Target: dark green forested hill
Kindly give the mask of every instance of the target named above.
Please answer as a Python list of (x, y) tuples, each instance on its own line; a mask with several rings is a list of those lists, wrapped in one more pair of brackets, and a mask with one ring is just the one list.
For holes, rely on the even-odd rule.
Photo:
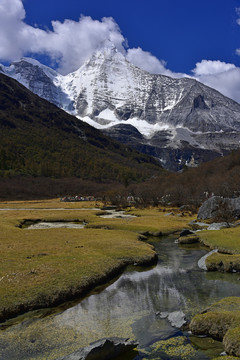
[(16, 81), (0, 73), (0, 175), (5, 177), (11, 175), (26, 175), (50, 177), (56, 178), (77, 177), (83, 179), (94, 180), (99, 182), (103, 181), (114, 180), (127, 184), (132, 182), (139, 181), (158, 174), (163, 170), (155, 159), (139, 153), (104, 136), (101, 132), (61, 110), (55, 106), (35, 95)]
[(191, 168), (185, 167), (182, 173), (166, 173), (157, 177), (155, 177), (143, 183), (128, 187), (127, 194), (134, 192), (135, 196), (144, 199), (145, 204), (149, 204), (161, 202), (162, 203), (181, 206), (182, 205), (190, 204), (197, 208), (208, 198), (213, 195), (225, 197), (240, 197), (240, 148), (239, 150), (235, 150), (230, 154), (199, 165), (199, 167)]

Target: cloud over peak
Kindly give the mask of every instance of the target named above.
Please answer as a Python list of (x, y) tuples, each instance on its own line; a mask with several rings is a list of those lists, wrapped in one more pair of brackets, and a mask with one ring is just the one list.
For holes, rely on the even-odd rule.
[(116, 22), (110, 17), (99, 20), (94, 20), (88, 16), (80, 16), (78, 22), (67, 19), (63, 22), (57, 21), (52, 21), (52, 31), (43, 30), (29, 25), (24, 22), (25, 16), (25, 11), (21, 0), (1, 0), (0, 9), (0, 59), (3, 61), (12, 61), (29, 54), (45, 54), (51, 57), (59, 66), (59, 70), (63, 73), (67, 73), (75, 70), (81, 66), (85, 59), (90, 56), (100, 43), (106, 39), (111, 40), (119, 51), (124, 51), (123, 46), (124, 38)]
[[(57, 21), (52, 21), (52, 30), (46, 30), (28, 25), (25, 21), (26, 15), (22, 0), (0, 0), (0, 61), (11, 62), (19, 59), (24, 56), (45, 55), (49, 56), (59, 72), (66, 74), (77, 70), (91, 55), (106, 39), (110, 40), (120, 52), (124, 54), (129, 61), (135, 65), (151, 73), (161, 74), (178, 78), (189, 76), (185, 74), (173, 72), (166, 67), (167, 65), (164, 60), (160, 60), (149, 52), (143, 50), (139, 47), (128, 49), (123, 45), (127, 43), (118, 25), (112, 17), (105, 17), (100, 20), (95, 20), (88, 16), (80, 15), (78, 22), (67, 18), (63, 22)], [(240, 102), (240, 69), (233, 64), (222, 62), (218, 60), (203, 60), (197, 63), (192, 73), (193, 77), (209, 86), (214, 88), (237, 101)], [(240, 8), (236, 8), (236, 12), (239, 17), (236, 22), (240, 25)], [(240, 55), (240, 48), (235, 51)]]
[(195, 69), (192, 71), (195, 78), (206, 85), (215, 89), (219, 91), (226, 96), (230, 97), (236, 101), (240, 102), (240, 69), (233, 64), (226, 63), (220, 61), (202, 60), (201, 62), (197, 63)]
[(107, 39), (111, 41), (119, 51), (125, 55), (128, 60), (137, 66), (151, 73), (162, 74), (172, 76), (181, 77), (181, 74), (175, 74), (166, 68), (166, 62), (158, 59), (149, 52), (142, 50), (140, 47), (126, 50), (125, 45), (127, 41), (122, 34), (118, 25), (112, 17), (105, 17), (100, 20), (95, 20), (88, 16), (81, 15), (78, 21), (66, 19), (62, 22), (58, 21), (52, 21), (52, 30), (45, 30), (28, 25), (24, 20), (26, 15), (22, 0), (1, 0), (0, 9), (0, 60), (10, 62), (29, 55), (40, 54), (49, 56), (62, 74), (66, 74), (78, 69), (89, 56)]
[(196, 66), (193, 72), (195, 76), (210, 75), (222, 73), (226, 72), (232, 69), (236, 68), (237, 67), (233, 64), (222, 62), (218, 60), (213, 61), (211, 60), (203, 60), (200, 62), (196, 63)]

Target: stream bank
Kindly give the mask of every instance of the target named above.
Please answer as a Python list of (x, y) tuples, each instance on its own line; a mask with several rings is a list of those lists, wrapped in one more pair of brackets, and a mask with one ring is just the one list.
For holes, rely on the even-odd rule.
[(199, 244), (186, 245), (182, 246), (175, 242), (175, 236), (160, 239), (152, 238), (150, 242), (155, 248), (159, 256), (158, 265), (149, 270), (133, 266), (129, 268), (114, 282), (99, 291), (95, 291), (78, 303), (72, 304), (66, 309), (60, 308), (55, 314), (47, 315), (36, 314), (0, 332), (0, 360), (9, 358), (13, 360), (22, 359), (55, 359), (65, 356), (90, 343), (101, 338), (116, 336), (136, 340), (139, 344), (139, 354), (137, 359), (175, 359), (177, 349), (185, 355), (178, 359), (197, 360), (212, 359), (220, 354), (223, 350), (222, 344), (204, 338), (205, 350), (203, 344), (181, 327), (181, 319), (187, 322), (196, 314), (220, 299), (226, 295), (240, 296), (240, 288), (237, 274), (211, 273), (198, 269), (198, 260), (207, 253), (206, 248)]

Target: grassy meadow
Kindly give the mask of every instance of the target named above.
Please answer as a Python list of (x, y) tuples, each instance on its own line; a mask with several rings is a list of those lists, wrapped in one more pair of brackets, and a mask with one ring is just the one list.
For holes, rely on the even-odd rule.
[(199, 234), (201, 241), (212, 249), (217, 249), (220, 251), (211, 255), (206, 259), (206, 263), (208, 270), (216, 271), (225, 271), (230, 272), (234, 269), (240, 272), (240, 225), (231, 228), (227, 228), (215, 231), (201, 231)]
[(223, 340), (223, 344), (226, 351), (228, 355), (240, 356), (240, 297), (228, 297), (221, 300), (210, 306), (204, 313), (196, 315), (192, 320), (190, 324), (190, 329), (194, 334), (199, 335), (207, 335), (212, 337), (218, 340)]
[[(240, 353), (240, 298), (236, 297), (226, 297), (213, 305), (203, 313), (195, 316), (190, 323), (190, 328), (193, 333), (199, 335), (207, 335), (219, 340), (223, 340), (224, 349), (229, 356), (223, 357), (230, 360), (235, 359), (239, 359)], [(236, 222), (236, 226), (231, 228), (227, 228), (215, 231), (200, 231), (199, 236), (201, 241), (212, 249), (217, 249), (220, 251), (207, 257), (206, 262), (207, 269), (211, 271), (222, 271), (227, 272), (240, 271), (240, 226)], [(215, 359), (219, 360), (220, 358)]]
[[(101, 281), (106, 281), (118, 273), (128, 264), (144, 264), (151, 263), (156, 256), (153, 246), (138, 240), (138, 231), (161, 231), (165, 233), (172, 232), (183, 229), (192, 218), (172, 213), (168, 217), (164, 211), (157, 209), (137, 210), (131, 209), (130, 212), (138, 216), (133, 218), (115, 219), (104, 219), (98, 216), (99, 210), (89, 210), (89, 208), (97, 208), (103, 204), (91, 202), (65, 203), (56, 200), (34, 201), (0, 202), (0, 209), (7, 209), (0, 211), (0, 249), (1, 253), (0, 264), (0, 316), (2, 321), (8, 318), (28, 310), (57, 304), (83, 294)], [(25, 219), (52, 221), (62, 220), (86, 222), (87, 226), (83, 229), (34, 229), (20, 228), (19, 226)]]

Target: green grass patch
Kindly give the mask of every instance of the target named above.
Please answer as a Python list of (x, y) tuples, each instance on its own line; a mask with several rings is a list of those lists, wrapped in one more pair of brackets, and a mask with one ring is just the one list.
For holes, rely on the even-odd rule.
[(199, 235), (203, 243), (213, 249), (217, 248), (220, 251), (231, 254), (239, 254), (240, 252), (240, 226), (235, 226), (237, 227), (223, 229), (214, 231), (203, 231), (199, 232)]
[(209, 271), (222, 271), (227, 272), (240, 271), (240, 225), (232, 228), (227, 228), (215, 231), (203, 231), (199, 232), (199, 236), (201, 241), (212, 249), (217, 249), (220, 251), (211, 255), (206, 259), (206, 266)]
[[(233, 328), (229, 329), (224, 337), (223, 342), (226, 352), (232, 355), (240, 356), (240, 326)], [(238, 324), (240, 325), (240, 323)]]
[(22, 200), (16, 201), (4, 201), (0, 202), (0, 208), (4, 209), (4, 208), (8, 209), (10, 208), (19, 209), (23, 208), (34, 209), (53, 209), (51, 208), (58, 209), (64, 208), (67, 209), (76, 209), (80, 208), (84, 209), (93, 208), (99, 208), (103, 206), (103, 203), (99, 201), (92, 201), (70, 202), (65, 202), (59, 201), (61, 200), (57, 198), (55, 199), (38, 200), (20, 201)]
[[(0, 250), (1, 254), (0, 263), (0, 314), (2, 318), (8, 318), (13, 315), (31, 309), (54, 305), (77, 296), (82, 296), (83, 289), (90, 289), (91, 285), (97, 285), (100, 280), (107, 281), (109, 274), (113, 275), (128, 264), (143, 264), (150, 263), (156, 255), (152, 245), (137, 239), (139, 231), (161, 231), (165, 233), (178, 231), (186, 227), (191, 218), (187, 216), (181, 217), (176, 214), (166, 217), (165, 213), (156, 209), (138, 210), (132, 209), (129, 213), (137, 214), (136, 218), (105, 219), (97, 216), (98, 210), (88, 210), (103, 205), (93, 202), (64, 203), (55, 199), (43, 201), (28, 201), (4, 202), (0, 203), (0, 208), (7, 208), (0, 213)], [(25, 219), (50, 221), (65, 220), (85, 221), (88, 225), (83, 229), (22, 229), (18, 227)], [(7, 210), (12, 207), (16, 210)]]
[(229, 355), (240, 356), (240, 298), (236, 297), (229, 297), (221, 300), (217, 302), (208, 308), (205, 313), (199, 314), (195, 316), (192, 320), (190, 324), (190, 328), (194, 335), (207, 335), (219, 340), (223, 339), (223, 343), (225, 350)]
[(207, 269), (210, 271), (220, 271), (227, 272), (240, 271), (240, 254), (238, 255), (230, 255), (219, 253), (213, 253), (213, 254), (208, 257), (207, 256), (206, 263)]
[(158, 355), (163, 355), (163, 358), (166, 358), (167, 355), (170, 358), (175, 358), (183, 360), (188, 360), (194, 358), (196, 354), (196, 351), (186, 338), (182, 336), (177, 336), (179, 337), (173, 337), (169, 339), (165, 340), (159, 341), (151, 345), (151, 354), (154, 358), (158, 359)]
[[(46, 202), (38, 203), (38, 210), (21, 210), (1, 211), (0, 218), (0, 250), (1, 254), (0, 263), (0, 314), (6, 318), (12, 313), (38, 307), (48, 306), (57, 302), (65, 301), (69, 295), (73, 297), (81, 293), (80, 289), (87, 288), (92, 284), (97, 284), (99, 278), (107, 280), (107, 276), (130, 263), (148, 263), (155, 257), (155, 251), (151, 245), (137, 240), (137, 234), (123, 226), (117, 226), (112, 230), (90, 228), (78, 229), (45, 229), (37, 230), (21, 229), (17, 226), (25, 219), (43, 219), (49, 221), (64, 219), (69, 220), (84, 220), (90, 223), (96, 223), (102, 226), (106, 220), (95, 216), (95, 211), (83, 210), (50, 210), (56, 207), (56, 200), (52, 202), (47, 202), (49, 210), (45, 210)], [(18, 208), (36, 208), (36, 202), (20, 202)], [(68, 204), (69, 208), (74, 208), (76, 203)], [(12, 208), (16, 205), (7, 203), (8, 207)], [(78, 203), (78, 208), (83, 203)]]
[(221, 357), (214, 358), (213, 360), (239, 360), (240, 358), (239, 357), (231, 356), (224, 356), (224, 359), (223, 356), (219, 356)]
[(87, 226), (89, 227), (102, 225), (103, 226), (109, 227), (120, 230), (127, 230), (137, 232), (156, 232), (161, 231), (163, 235), (165, 235), (176, 232), (180, 231), (184, 228), (189, 228), (188, 223), (193, 220), (193, 216), (180, 216), (181, 214), (175, 208), (175, 213), (172, 215), (166, 216), (166, 213), (162, 211), (158, 208), (149, 208), (145, 209), (128, 209), (128, 213), (137, 216), (133, 218), (119, 219), (105, 219), (98, 217), (91, 221), (91, 223)]

